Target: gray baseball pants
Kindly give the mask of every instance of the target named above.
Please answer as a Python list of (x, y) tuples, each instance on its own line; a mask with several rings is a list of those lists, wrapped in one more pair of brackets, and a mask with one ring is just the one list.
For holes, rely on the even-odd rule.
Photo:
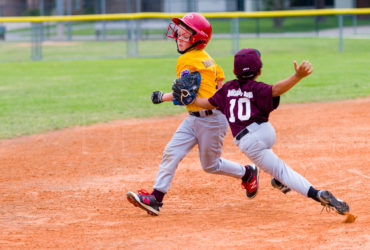
[(249, 133), (242, 137), (240, 140), (234, 139), (234, 143), (242, 150), (254, 164), (274, 177), (287, 186), (306, 197), (311, 184), (302, 176), (293, 170), (280, 159), (271, 149), (275, 142), (276, 138), (275, 130), (269, 122), (266, 122), (261, 124), (253, 123), (247, 127)]
[(202, 117), (198, 117), (190, 115), (183, 121), (164, 150), (163, 156), (153, 188), (164, 193), (167, 193), (179, 163), (189, 152), (194, 146), (198, 144), (198, 147), (200, 160), (203, 170), (209, 173), (231, 176), (239, 179), (245, 175), (245, 167), (241, 165), (222, 158), (220, 158), (222, 151), (224, 137), (228, 128), (228, 124), (225, 116), (219, 110), (213, 110), (213, 115)]

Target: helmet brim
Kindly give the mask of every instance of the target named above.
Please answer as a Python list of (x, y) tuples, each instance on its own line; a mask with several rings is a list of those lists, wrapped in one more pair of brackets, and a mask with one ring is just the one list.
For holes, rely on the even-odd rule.
[(174, 17), (176, 18), (172, 18), (173, 23), (174, 23), (179, 26), (180, 25), (181, 25), (192, 31), (194, 35), (196, 32), (196, 31), (190, 27), (187, 23), (185, 23), (182, 19), (178, 18)]
[(177, 25), (181, 24), (182, 23), (183, 23), (181, 19), (176, 17), (171, 19), (173, 20), (172, 21)]

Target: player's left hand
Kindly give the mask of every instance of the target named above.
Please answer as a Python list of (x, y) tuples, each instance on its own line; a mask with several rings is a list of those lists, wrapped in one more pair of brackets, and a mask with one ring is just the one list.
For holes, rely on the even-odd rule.
[(311, 63), (309, 61), (305, 60), (298, 66), (297, 62), (295, 61), (294, 60), (294, 65), (296, 73), (295, 73), (298, 78), (303, 78), (309, 75), (313, 72), (313, 68)]

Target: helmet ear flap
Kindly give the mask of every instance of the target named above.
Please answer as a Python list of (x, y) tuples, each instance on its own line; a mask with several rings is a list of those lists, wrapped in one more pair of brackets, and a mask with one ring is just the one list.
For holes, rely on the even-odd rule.
[(193, 36), (192, 34), (190, 42), (194, 44), (196, 41), (197, 43), (195, 36), (194, 38), (194, 34)]

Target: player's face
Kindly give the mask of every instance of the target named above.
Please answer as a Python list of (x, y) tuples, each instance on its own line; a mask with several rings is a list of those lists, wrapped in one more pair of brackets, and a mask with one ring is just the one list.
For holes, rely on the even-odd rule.
[(190, 47), (192, 44), (190, 41), (192, 33), (184, 27), (180, 25), (179, 27), (178, 25), (177, 35), (177, 39), (176, 39), (179, 51), (183, 51)]

